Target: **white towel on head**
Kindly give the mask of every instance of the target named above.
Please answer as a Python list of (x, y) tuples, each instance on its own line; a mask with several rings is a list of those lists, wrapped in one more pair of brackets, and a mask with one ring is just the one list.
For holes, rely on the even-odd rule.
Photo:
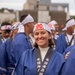
[(61, 29), (64, 30), (62, 31), (67, 30), (68, 27), (75, 25), (75, 20), (74, 19), (70, 19), (72, 20), (69, 20), (66, 24), (65, 28)]
[(20, 25), (18, 27), (18, 33), (24, 33), (25, 32), (24, 27), (20, 22)]
[(51, 24), (53, 25), (58, 24), (55, 20), (50, 21)]
[(21, 23), (24, 25), (30, 22), (34, 22), (34, 21), (33, 17), (29, 14), (28, 15)]

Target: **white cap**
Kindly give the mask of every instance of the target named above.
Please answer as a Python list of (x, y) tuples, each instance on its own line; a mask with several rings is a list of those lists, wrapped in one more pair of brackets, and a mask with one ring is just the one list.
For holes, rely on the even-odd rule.
[(1, 30), (11, 30), (12, 28), (12, 26), (10, 25), (3, 25), (5, 26), (1, 26)]
[(18, 27), (18, 33), (24, 33), (24, 26), (20, 23)]
[(53, 21), (49, 22), (53, 25), (58, 24), (55, 20), (51, 20)]
[(38, 23), (35, 25), (34, 26), (33, 32), (37, 30), (48, 30), (46, 31), (51, 32), (51, 30), (49, 26), (47, 24), (43, 23)]
[(74, 19), (70, 19), (72, 20), (69, 20), (66, 24), (65, 28), (61, 29), (64, 30), (62, 31), (67, 30), (68, 27), (75, 25), (75, 20)]
[(34, 22), (34, 21), (33, 17), (29, 14), (28, 15), (21, 23), (24, 25), (30, 22)]
[(13, 23), (12, 30), (14, 29), (18, 29), (18, 27), (20, 23), (21, 22), (16, 22), (14, 25)]
[(49, 22), (48, 25), (50, 28), (50, 29), (55, 31), (55, 26)]

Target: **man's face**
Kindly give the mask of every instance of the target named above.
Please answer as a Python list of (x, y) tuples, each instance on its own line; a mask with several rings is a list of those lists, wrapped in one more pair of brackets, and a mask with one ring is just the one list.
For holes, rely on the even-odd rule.
[(75, 25), (71, 26), (66, 29), (71, 32), (69, 33), (74, 33)]
[(59, 25), (57, 24), (53, 25), (55, 26), (55, 30), (58, 31), (59, 29)]
[(11, 30), (1, 30), (2, 36), (3, 37), (7, 39), (10, 35)]
[(32, 33), (33, 31), (34, 26), (34, 22), (30, 22), (30, 24), (29, 22), (27, 26), (28, 26), (29, 33)]

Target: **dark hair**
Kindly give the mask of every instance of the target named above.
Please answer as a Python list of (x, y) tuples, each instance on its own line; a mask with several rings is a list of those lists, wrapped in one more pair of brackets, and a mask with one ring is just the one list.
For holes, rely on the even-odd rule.
[(66, 23), (72, 19), (73, 19), (75, 18), (71, 18), (67, 20)]
[[(54, 45), (54, 43), (52, 39), (49, 39), (49, 47), (53, 47)], [(34, 47), (38, 48), (37, 42), (36, 44), (35, 42)], [(48, 32), (49, 34), (51, 33), (49, 32)]]
[(20, 22), (22, 22), (28, 15), (29, 14), (25, 14), (20, 17)]
[(8, 22), (2, 22), (1, 26), (10, 25), (12, 25)]

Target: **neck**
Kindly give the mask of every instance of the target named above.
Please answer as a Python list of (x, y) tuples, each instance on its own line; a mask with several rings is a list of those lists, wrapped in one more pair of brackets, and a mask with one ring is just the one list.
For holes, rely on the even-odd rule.
[(41, 49), (45, 49), (50, 47), (44, 47), (46, 48), (42, 47), (38, 47)]
[(29, 30), (26, 26), (25, 29), (25, 33), (27, 37), (29, 34)]

